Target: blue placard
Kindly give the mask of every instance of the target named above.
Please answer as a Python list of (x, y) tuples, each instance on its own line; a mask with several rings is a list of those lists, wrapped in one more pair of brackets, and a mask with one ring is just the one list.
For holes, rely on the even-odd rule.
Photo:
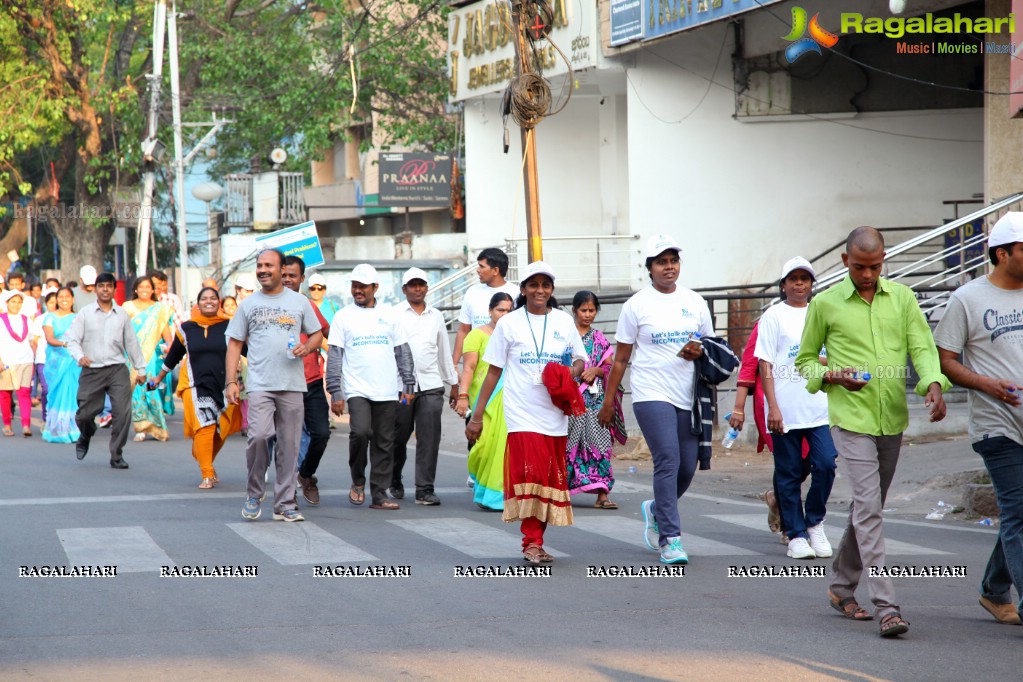
[[(651, 39), (728, 18), (738, 14), (776, 4), (782, 0), (642, 0), (645, 4), (645, 15), (643, 19), (644, 39)], [(787, 32), (781, 26), (780, 36)], [(787, 20), (787, 12), (781, 17)]]
[(642, 39), (644, 35), (644, 9), (646, 0), (610, 0), (610, 45), (615, 46)]

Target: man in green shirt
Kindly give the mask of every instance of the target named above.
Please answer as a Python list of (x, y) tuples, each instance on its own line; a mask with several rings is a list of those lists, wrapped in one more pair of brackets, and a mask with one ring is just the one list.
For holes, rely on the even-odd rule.
[[(903, 432), (908, 425), (908, 407), (906, 399), (907, 354), (920, 377), (915, 392), (925, 397), (932, 422), (943, 419), (947, 411), (941, 394), (951, 386), (942, 373), (933, 337), (911, 289), (880, 277), (885, 257), (883, 235), (873, 227), (859, 227), (850, 233), (842, 259), (849, 272), (847, 279), (815, 297), (810, 304), (796, 364), (812, 394), (822, 389), (828, 394), (830, 430), (853, 496), (847, 528), (835, 556), (829, 594), (831, 605), (852, 620), (870, 620), (873, 616), (859, 606), (853, 596), (866, 568), (869, 594), (880, 622), (880, 635), (890, 637), (907, 632), (909, 623), (901, 618), (891, 579), (884, 575), (885, 557), (882, 508), (899, 456)], [(818, 349), (827, 348), (828, 366), (819, 365)]]

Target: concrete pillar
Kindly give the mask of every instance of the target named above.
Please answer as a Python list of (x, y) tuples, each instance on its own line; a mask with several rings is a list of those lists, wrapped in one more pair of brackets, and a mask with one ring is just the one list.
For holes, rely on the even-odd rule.
[[(1011, 118), (1008, 96), (999, 94), (986, 94), (984, 117), (984, 184), (985, 198), (989, 202), (1013, 193), (1023, 190), (1023, 118)], [(985, 56), (985, 90), (990, 93), (1006, 93), (1010, 91), (1010, 60), (1020, 56), (991, 54)], [(1006, 17), (1012, 10), (1010, 0), (987, 0), (985, 17)], [(1012, 41), (1012, 36), (1007, 30), (1000, 34), (988, 34), (984, 39), (1004, 44)]]

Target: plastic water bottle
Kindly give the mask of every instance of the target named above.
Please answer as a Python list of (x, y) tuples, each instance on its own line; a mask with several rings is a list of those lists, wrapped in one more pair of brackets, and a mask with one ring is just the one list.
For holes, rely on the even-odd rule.
[[(739, 435), (739, 430), (730, 426), (722, 441), (722, 446), (727, 449), (731, 449), (731, 448)], [(731, 419), (732, 413), (727, 413), (724, 418), (726, 422)]]
[(930, 512), (924, 518), (928, 520), (942, 520), (947, 513), (951, 512), (951, 507), (942, 501), (939, 501), (936, 507), (932, 508)]
[(287, 346), (289, 359), (297, 359), (293, 352), (297, 345), (297, 340), (293, 334), (289, 336)]

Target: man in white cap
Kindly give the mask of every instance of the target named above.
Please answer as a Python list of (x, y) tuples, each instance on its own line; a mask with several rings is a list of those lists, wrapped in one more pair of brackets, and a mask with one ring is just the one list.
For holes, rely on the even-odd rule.
[(91, 265), (85, 265), (81, 267), (79, 277), (79, 286), (73, 289), (76, 311), (82, 311), (86, 306), (97, 302), (97, 298), (95, 288), (97, 273), (96, 269)]
[(1020, 409), (1023, 383), (1023, 320), (1019, 317), (1023, 302), (1023, 212), (1010, 212), (998, 220), (988, 236), (988, 253), (993, 269), (988, 275), (972, 280), (952, 293), (947, 308), (934, 333), (943, 372), (953, 383), (969, 388), (969, 431), (973, 449), (982, 457), (992, 480), (1000, 512), (999, 533), (982, 578), (980, 604), (1001, 623), (1019, 624), (1023, 615), (1023, 601), (1013, 602), (1011, 588), (1015, 585), (1018, 598), (1023, 597), (1023, 413)]
[(326, 386), (331, 398), (331, 411), (339, 417), (348, 405), (350, 416), (349, 462), (352, 479), (349, 501), (356, 506), (365, 502), (367, 451), (369, 450), (371, 502), (372, 509), (396, 510), (400, 506), (387, 498), (387, 489), (392, 480), (395, 415), (398, 400), (412, 400), (416, 380), (412, 353), (402, 331), (390, 309), (378, 306), (376, 299), (379, 282), (377, 271), (368, 263), (354, 267), (351, 277), (351, 292), (355, 305), (347, 306), (335, 315), (329, 334)]
[(234, 282), (236, 302), (240, 303), (254, 292), (258, 286), (256, 279), (251, 273), (242, 273), (235, 278)]
[[(882, 508), (898, 461), (903, 433), (909, 422), (906, 396), (907, 354), (921, 379), (914, 390), (925, 399), (932, 422), (943, 419), (947, 411), (941, 394), (951, 386), (943, 374), (929, 326), (911, 289), (881, 277), (885, 255), (883, 236), (876, 228), (864, 226), (850, 232), (842, 259), (849, 272), (845, 280), (812, 298), (795, 364), (807, 381), (807, 391), (827, 393), (831, 434), (853, 497), (848, 524), (835, 553), (829, 595), (831, 606), (853, 620), (870, 620), (871, 614), (859, 606), (853, 593), (864, 578), (880, 624), (880, 636), (891, 637), (908, 632), (909, 626), (896, 603), (893, 582), (884, 570), (886, 560)], [(827, 347), (828, 367), (822, 366), (818, 357), (822, 345)]]
[(429, 288), (427, 272), (413, 266), (402, 275), (402, 290), (407, 300), (394, 306), (394, 313), (413, 353), (416, 382), (413, 400), (397, 405), (394, 463), (390, 493), (396, 500), (403, 497), (402, 471), (407, 458), (407, 444), (414, 430), (416, 435), (415, 502), (422, 505), (439, 505), (440, 501), (434, 489), (441, 436), (441, 420), (444, 404), (445, 385), (450, 387), (449, 401), (457, 401), (458, 379), (452, 360), (446, 327), (442, 314), (435, 308), (426, 304), (425, 298)]
[(313, 304), (320, 312), (329, 324), (333, 321), (334, 316), (341, 307), (333, 300), (326, 298), (327, 289), (325, 277), (319, 273), (314, 273), (309, 278), (308, 285), (309, 295)]
[[(803, 257), (794, 257), (783, 265), (780, 283), (782, 302), (767, 309), (759, 320), (759, 332), (754, 353), (759, 362), (767, 409), (767, 424), (774, 442), (774, 491), (789, 540), (787, 553), (790, 558), (809, 559), (830, 557), (833, 552), (823, 528), (826, 506), (834, 482), (837, 456), (829, 431), (827, 396), (823, 392), (807, 393), (806, 380), (796, 370), (794, 362), (799, 349), (816, 274), (812, 265)], [(811, 481), (804, 505), (801, 493), (803, 448), (804, 440), (808, 445)]]

